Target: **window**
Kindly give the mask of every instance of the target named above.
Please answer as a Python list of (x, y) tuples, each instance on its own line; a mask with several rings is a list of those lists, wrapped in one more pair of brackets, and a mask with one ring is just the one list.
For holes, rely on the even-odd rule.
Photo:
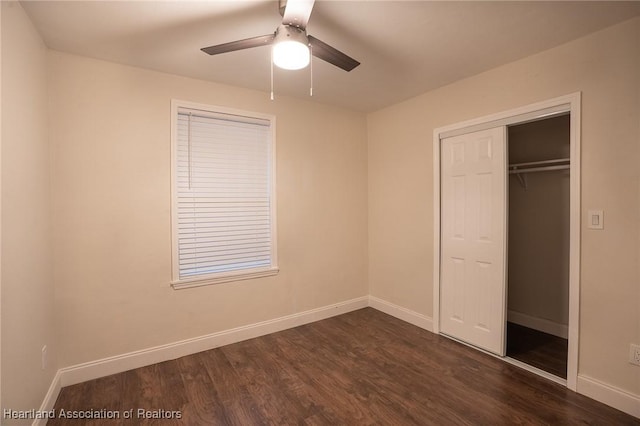
[(172, 213), (173, 277), (172, 284), (174, 288), (189, 287), (277, 274), (275, 202), (274, 179), (274, 118), (270, 116), (173, 101), (172, 156)]

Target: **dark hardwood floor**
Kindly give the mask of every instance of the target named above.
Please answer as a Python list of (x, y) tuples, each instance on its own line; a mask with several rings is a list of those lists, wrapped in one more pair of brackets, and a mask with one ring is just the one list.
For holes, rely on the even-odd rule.
[[(56, 403), (56, 414), (61, 408), (71, 413), (81, 410), (113, 410), (122, 416), (119, 420), (91, 420), (51, 419), (48, 425), (127, 425), (150, 424), (175, 425), (286, 425), (294, 424), (333, 425), (381, 424), (386, 425), (476, 425), (549, 424), (640, 425), (639, 420), (488, 355), (406, 323), (371, 308), (367, 308), (326, 320), (150, 366), (63, 388)], [(168, 415), (173, 409), (180, 412), (181, 419), (139, 419), (137, 409), (149, 410), (150, 415)], [(123, 412), (133, 409), (133, 420), (124, 420)]]
[(562, 338), (516, 324), (508, 322), (507, 325), (507, 355), (513, 358), (562, 378), (567, 379), (567, 349), (568, 351), (567, 339)]

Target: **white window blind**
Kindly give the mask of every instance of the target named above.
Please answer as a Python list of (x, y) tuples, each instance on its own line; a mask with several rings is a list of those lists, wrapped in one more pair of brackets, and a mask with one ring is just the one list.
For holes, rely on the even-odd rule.
[(174, 263), (174, 282), (219, 278), (270, 270), (275, 267), (272, 180), (273, 157), (271, 120), (186, 108), (178, 108), (174, 152), (174, 240), (174, 253), (178, 255)]

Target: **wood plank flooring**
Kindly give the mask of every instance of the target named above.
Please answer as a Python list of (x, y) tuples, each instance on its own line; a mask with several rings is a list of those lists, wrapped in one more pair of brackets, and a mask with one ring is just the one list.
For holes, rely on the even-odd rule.
[(566, 379), (567, 373), (568, 340), (510, 322), (507, 325), (507, 355), (520, 361), (548, 372), (558, 377)]
[[(475, 425), (550, 424), (640, 425), (640, 420), (613, 409), (488, 355), (406, 323), (371, 308), (365, 309), (281, 332), (142, 368), (63, 388), (56, 403), (56, 414), (61, 408), (71, 413), (83, 410), (113, 410), (121, 415), (120, 419), (95, 419), (88, 421), (56, 418), (49, 420), (48, 425), (295, 425)], [(180, 412), (181, 419), (145, 419), (136, 417), (138, 408), (160, 416), (175, 410)], [(132, 419), (123, 419), (123, 412), (134, 409)]]

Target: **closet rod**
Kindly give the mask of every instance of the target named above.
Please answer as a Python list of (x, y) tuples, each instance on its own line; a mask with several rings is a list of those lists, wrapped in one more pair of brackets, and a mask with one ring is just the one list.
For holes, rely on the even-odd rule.
[(563, 165), (548, 166), (538, 167), (534, 167), (521, 169), (517, 169), (509, 170), (509, 174), (519, 174), (537, 172), (556, 170), (570, 169), (570, 165)]
[(564, 163), (568, 163), (570, 162), (570, 158), (564, 158), (560, 159), (546, 160), (533, 162), (519, 163), (510, 164), (509, 167), (518, 167), (529, 166), (544, 165), (551, 164)]

